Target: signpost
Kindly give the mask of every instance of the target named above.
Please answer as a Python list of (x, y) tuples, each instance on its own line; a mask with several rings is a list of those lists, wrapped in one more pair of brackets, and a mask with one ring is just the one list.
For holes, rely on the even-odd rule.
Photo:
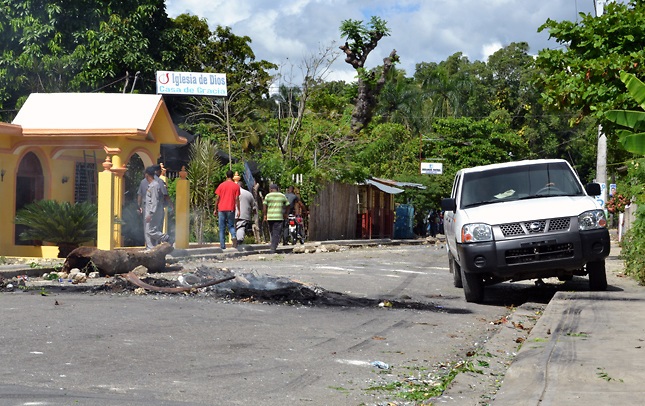
[(422, 161), (420, 170), (422, 175), (423, 174), (440, 175), (443, 173), (443, 168), (442, 163), (431, 163), (423, 162)]
[(226, 75), (221, 73), (191, 72), (157, 71), (156, 80), (157, 94), (185, 95), (198, 96), (227, 96), (227, 86)]

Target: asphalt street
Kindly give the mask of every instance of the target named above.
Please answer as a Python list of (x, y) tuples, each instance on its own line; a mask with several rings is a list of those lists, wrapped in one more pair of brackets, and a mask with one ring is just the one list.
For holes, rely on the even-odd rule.
[[(536, 286), (531, 283), (503, 284), (489, 288), (485, 305), (466, 303), (461, 290), (453, 287), (444, 248), (428, 245), (351, 248), (337, 253), (255, 255), (233, 258), (222, 257), (185, 262), (186, 269), (204, 264), (229, 269), (237, 274), (249, 273), (287, 277), (334, 293), (339, 304), (315, 305), (293, 302), (217, 297), (207, 294), (157, 294), (135, 295), (130, 292), (80, 293), (34, 285), (30, 290), (0, 293), (2, 328), (0, 332), (0, 405), (124, 405), (258, 404), (265, 405), (375, 405), (395, 401), (403, 403), (394, 391), (373, 390), (409, 378), (431, 382), (435, 372), (464, 360), (467, 354), (477, 350), (500, 330), (498, 321), (524, 303), (546, 304), (558, 290), (578, 289), (584, 282)], [(510, 356), (518, 344), (509, 340), (507, 350), (499, 350), (504, 357)], [(388, 370), (372, 365), (376, 360), (388, 365)], [(175, 271), (162, 277), (175, 278), (182, 272)]]

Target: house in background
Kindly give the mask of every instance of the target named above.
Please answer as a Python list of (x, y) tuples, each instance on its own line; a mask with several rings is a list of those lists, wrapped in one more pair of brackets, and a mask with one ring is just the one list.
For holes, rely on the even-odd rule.
[(370, 177), (360, 184), (348, 184), (335, 182), (329, 183), (318, 191), (310, 208), (310, 216), (309, 239), (318, 241), (344, 239), (372, 239), (395, 238), (394, 231), (395, 209), (394, 196), (405, 191), (400, 187), (411, 187), (425, 189), (423, 185)]
[[(186, 140), (178, 135), (164, 101), (161, 95), (86, 93), (36, 93), (30, 95), (12, 123), (0, 123), (0, 194), (4, 201), (0, 209), (0, 256), (57, 257), (57, 247), (47, 244), (34, 246), (19, 239), (20, 228), (13, 223), (17, 210), (36, 200), (49, 199), (70, 202), (91, 201), (99, 204), (99, 233), (96, 244), (111, 248), (120, 246), (121, 237), (119, 224), (124, 196), (124, 175), (129, 161), (136, 153), (145, 166), (157, 163), (161, 144), (185, 144)], [(177, 243), (183, 243), (177, 235)]]

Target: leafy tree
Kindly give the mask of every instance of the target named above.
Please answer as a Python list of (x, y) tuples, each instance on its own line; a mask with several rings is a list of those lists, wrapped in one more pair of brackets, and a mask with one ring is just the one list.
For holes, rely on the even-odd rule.
[(212, 158), (217, 154), (217, 149), (216, 145), (207, 139), (200, 137), (196, 137), (190, 147), (190, 158), (188, 170), (188, 179), (191, 185), (190, 208), (193, 236), (197, 242), (201, 243), (205, 241), (214, 241), (216, 234), (216, 223), (212, 214), (214, 209), (215, 190), (221, 168), (221, 163), (217, 160)]
[[(259, 145), (259, 127), (255, 124), (261, 122), (262, 113), (256, 109), (263, 98), (268, 96), (271, 77), (267, 71), (277, 66), (264, 60), (256, 61), (254, 53), (250, 45), (251, 39), (247, 36), (236, 36), (229, 27), (218, 26), (207, 38), (194, 38), (191, 42), (203, 44), (203, 48), (193, 49), (191, 52), (192, 58), (202, 61), (203, 65), (200, 71), (226, 73), (228, 95), (224, 97), (191, 97), (187, 105), (189, 111), (187, 115), (190, 123), (203, 122), (211, 123), (212, 135), (219, 145), (233, 143), (238, 146), (236, 153), (242, 153), (242, 146)], [(206, 31), (198, 29), (191, 31), (203, 36)]]
[(87, 202), (73, 203), (50, 200), (41, 200), (29, 204), (16, 213), (15, 224), (24, 226), (28, 228), (19, 235), (22, 240), (29, 240), (46, 241), (56, 244), (59, 248), (58, 258), (66, 258), (69, 253), (83, 243), (95, 240), (97, 231), (97, 205)]
[(384, 58), (382, 69), (373, 69), (369, 71), (365, 69), (366, 60), (369, 54), (383, 37), (391, 35), (386, 22), (378, 17), (373, 16), (367, 26), (361, 20), (344, 20), (341, 24), (340, 29), (341, 33), (346, 39), (345, 44), (339, 47), (346, 55), (345, 61), (353, 67), (358, 73), (358, 92), (352, 116), (351, 129), (357, 133), (370, 122), (376, 102), (376, 98), (384, 86), (388, 72), (399, 59), (396, 50), (391, 51), (388, 57)]
[[(165, 31), (170, 28), (171, 22), (166, 13), (163, 0), (138, 0), (134, 2), (111, 1), (101, 7), (97, 4), (101, 22), (96, 26), (87, 26), (75, 35), (76, 39), (80, 44), (74, 49), (73, 57), (82, 62), (81, 70), (71, 83), (71, 88), (83, 91), (92, 91), (100, 88), (121, 91), (131, 90), (138, 82), (138, 89), (143, 93), (154, 93), (154, 75), (157, 70), (164, 69), (162, 51), (165, 45)], [(111, 83), (117, 78), (123, 78), (135, 72), (148, 79), (133, 83), (132, 88), (127, 89), (128, 81), (123, 85), (119, 83)]]
[(430, 103), (425, 93), (412, 78), (406, 78), (405, 73), (394, 68), (390, 72), (391, 77), (386, 83), (379, 97), (379, 103), (375, 111), (380, 121), (396, 123), (403, 125), (413, 134), (417, 134), (422, 132), (429, 127), (433, 116), (429, 110)]
[(403, 126), (399, 124), (387, 123), (375, 126), (369, 133), (363, 144), (359, 147), (360, 151), (357, 155), (356, 160), (367, 171), (367, 175), (378, 177), (395, 177), (401, 174), (419, 172), (419, 166), (418, 156), (419, 148), (419, 138), (415, 137)]
[(301, 129), (310, 96), (317, 86), (323, 83), (330, 71), (330, 67), (338, 57), (338, 52), (334, 50), (333, 46), (320, 48), (317, 53), (313, 53), (303, 59), (300, 69), (303, 77), (302, 85), (298, 86), (289, 86), (281, 85), (279, 88), (279, 94), (272, 98), (277, 106), (278, 120), (280, 125), (280, 119), (285, 118), (287, 125), (285, 131), (279, 128), (277, 134), (277, 144), (283, 157), (287, 157), (292, 158), (292, 144), (293, 140)]
[[(471, 65), (467, 57), (458, 52), (440, 63), (421, 63), (417, 65), (414, 77), (429, 101), (432, 118), (460, 117), (472, 115), (468, 108), (469, 101), (476, 78), (471, 72)], [(478, 103), (484, 104), (491, 98), (486, 94), (480, 93)]]
[(531, 111), (530, 109), (533, 105), (537, 105), (538, 94), (535, 87), (530, 85), (534, 78), (534, 58), (528, 54), (528, 43), (513, 43), (497, 51), (488, 58), (487, 68), (491, 73), (484, 82), (491, 91), (491, 102), (493, 110), (506, 110), (511, 116), (511, 129), (521, 129)]
[(612, 109), (630, 107), (634, 105), (625, 94), (618, 74), (621, 70), (638, 75), (644, 73), (645, 52), (639, 39), (645, 37), (645, 3), (635, 0), (628, 3), (609, 2), (603, 15), (599, 17), (581, 13), (579, 23), (567, 21), (557, 22), (549, 19), (538, 31), (548, 30), (550, 37), (555, 39), (563, 47), (558, 49), (544, 49), (539, 52), (536, 62), (538, 68), (543, 70), (540, 80), (544, 85), (543, 102), (548, 106), (556, 108), (571, 107), (579, 114), (578, 119), (583, 116), (591, 115), (602, 121), (604, 112)]
[(524, 156), (527, 152), (526, 142), (509, 128), (509, 120), (496, 120), (492, 117), (480, 120), (469, 118), (455, 118), (437, 119), (433, 124), (433, 133), (429, 135), (428, 147), (424, 146), (423, 155), (443, 161), (443, 174), (438, 180), (441, 184), (441, 189), (447, 194), (451, 189), (451, 185), (455, 174), (459, 169), (474, 166), (510, 161), (519, 156)]
[[(93, 91), (100, 88), (120, 91), (125, 90), (120, 79), (126, 77), (127, 72), (140, 72), (142, 76), (152, 77), (162, 59), (161, 50), (165, 45), (165, 31), (171, 22), (166, 14), (163, 0), (113, 1), (85, 0), (55, 0), (46, 2), (29, 0), (0, 0), (0, 100), (0, 106), (5, 110), (17, 109), (31, 92)], [(151, 91), (152, 81), (139, 81), (140, 89)], [(13, 111), (1, 117), (6, 121), (10, 121)]]

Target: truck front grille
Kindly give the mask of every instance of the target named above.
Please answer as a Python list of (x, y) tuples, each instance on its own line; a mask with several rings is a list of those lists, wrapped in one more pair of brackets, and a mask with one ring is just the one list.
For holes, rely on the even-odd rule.
[(507, 265), (544, 261), (565, 258), (570, 258), (574, 256), (574, 251), (573, 244), (569, 243), (560, 244), (543, 245), (520, 248), (506, 251), (505, 257)]
[(505, 238), (506, 237), (510, 237), (543, 233), (565, 231), (569, 230), (570, 224), (570, 218), (566, 217), (564, 218), (559, 218), (538, 220), (515, 223), (511, 223), (503, 224), (499, 226)]

